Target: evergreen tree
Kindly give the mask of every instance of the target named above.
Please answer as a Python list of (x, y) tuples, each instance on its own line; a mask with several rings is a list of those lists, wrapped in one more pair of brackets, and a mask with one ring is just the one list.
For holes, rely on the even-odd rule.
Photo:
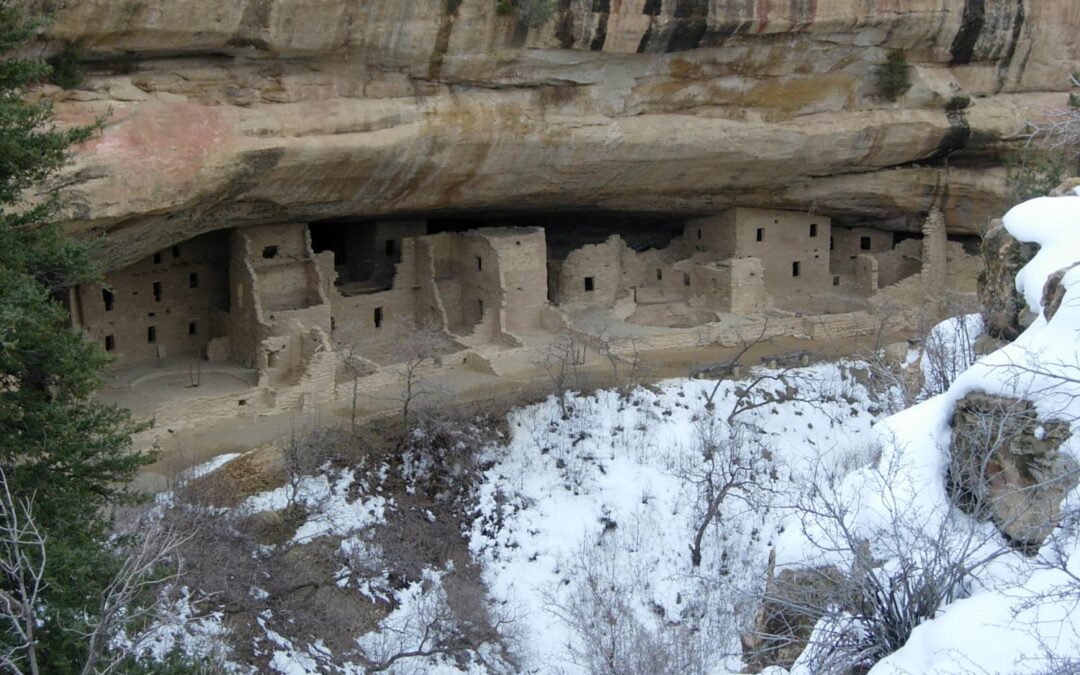
[[(47, 584), (37, 650), (41, 672), (62, 673), (78, 670), (86, 649), (77, 629), (95, 609), (101, 592), (118, 563), (107, 545), (110, 507), (131, 499), (127, 485), (138, 469), (153, 457), (131, 449), (131, 434), (138, 429), (125, 411), (95, 401), (90, 395), (99, 386), (107, 359), (103, 351), (71, 329), (62, 298), (67, 287), (94, 280), (86, 243), (65, 238), (54, 221), (59, 210), (55, 190), (43, 189), (64, 165), (75, 146), (91, 137), (98, 125), (60, 130), (53, 127), (50, 104), (26, 100), (27, 89), (49, 78), (51, 66), (39, 59), (26, 58), (21, 50), (42, 25), (19, 9), (17, 0), (0, 0), (0, 464), (16, 499), (33, 498), (34, 519), (45, 537)], [(10, 590), (11, 579), (3, 578), (4, 590)]]

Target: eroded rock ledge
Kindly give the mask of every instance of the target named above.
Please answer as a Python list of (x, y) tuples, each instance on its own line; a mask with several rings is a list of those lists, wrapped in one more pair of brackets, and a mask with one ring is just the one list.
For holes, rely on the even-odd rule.
[[(951, 232), (974, 233), (1004, 207), (1000, 154), (1025, 119), (1061, 101), (1067, 73), (1080, 66), (1077, 43), (1080, 8), (1068, 0), (994, 3), (924, 0), (893, 10), (891, 3), (664, 0), (561, 0), (552, 20), (533, 30), (496, 11), (492, 0), (357, 0), (210, 2), (206, 0), (85, 0), (59, 3), (47, 50), (76, 40), (89, 52), (91, 76), (79, 91), (56, 93), (61, 120), (78, 121), (111, 111), (107, 128), (80, 158), (73, 177), (71, 230), (109, 232), (106, 260), (118, 267), (178, 240), (237, 225), (472, 212), (507, 213), (598, 209), (688, 215), (715, 213), (732, 204), (820, 212), (843, 224), (916, 231), (931, 206), (941, 207)], [(903, 50), (912, 66), (912, 88), (894, 104), (875, 95), (874, 70), (890, 49)]]

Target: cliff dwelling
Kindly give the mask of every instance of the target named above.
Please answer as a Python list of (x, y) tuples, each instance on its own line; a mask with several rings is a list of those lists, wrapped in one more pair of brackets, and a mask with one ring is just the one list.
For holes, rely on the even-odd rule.
[(422, 327), (444, 333), (453, 346), (446, 363), (498, 374), (500, 360), (534, 353), (561, 333), (572, 332), (621, 352), (736, 343), (750, 331), (820, 340), (871, 333), (884, 322), (910, 329), (919, 314), (946, 300), (973, 296), (977, 260), (959, 241), (948, 241), (941, 212), (932, 212), (918, 233), (903, 234), (868, 226), (836, 226), (828, 216), (797, 211), (734, 207), (704, 218), (639, 218), (618, 214), (334, 221), (244, 227), (210, 233), (173, 244), (106, 276), (104, 285), (74, 288), (70, 300), (72, 321), (118, 359), (116, 382), (105, 395), (134, 409), (153, 409), (158, 422), (303, 408), (328, 400), (357, 373), (371, 386), (391, 380), (403, 337)]

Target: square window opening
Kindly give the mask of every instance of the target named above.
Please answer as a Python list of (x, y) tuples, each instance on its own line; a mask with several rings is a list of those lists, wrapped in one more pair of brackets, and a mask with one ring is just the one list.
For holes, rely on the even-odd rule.
[(111, 352), (115, 350), (115, 335), (107, 335), (104, 340), (104, 344), (106, 352)]
[(792, 264), (792, 277), (800, 277), (800, 262), (795, 260)]
[(763, 240), (764, 228), (757, 228), (756, 231), (756, 241), (758, 242), (762, 242)]
[(588, 276), (590, 277), (584, 277), (584, 289), (586, 292), (590, 292), (594, 291), (594, 277)]
[(277, 245), (264, 246), (261, 256), (265, 259), (273, 259), (278, 255), (279, 249)]
[(817, 235), (817, 225), (816, 223), (812, 223), (809, 227), (809, 236), (812, 237), (816, 237)]
[(839, 286), (840, 284), (840, 277), (835, 275), (834, 275), (832, 279), (832, 285), (835, 286)]
[(193, 321), (188, 323), (188, 335), (194, 336), (198, 334), (198, 327), (197, 322)]
[(177, 245), (173, 245), (171, 248), (171, 253), (173, 258), (177, 258), (180, 257), (180, 247)]
[(393, 257), (396, 252), (396, 244), (394, 239), (387, 239), (385, 242), (385, 247), (384, 251), (386, 257)]
[(157, 339), (156, 328), (155, 326), (149, 326), (147, 330), (147, 343), (156, 343)]
[(689, 273), (684, 273), (683, 276), (683, 282), (684, 286), (690, 286), (691, 284), (691, 279)]
[(860, 250), (867, 251), (871, 250), (871, 237), (867, 236), (860, 237)]
[(162, 255), (160, 252), (158, 253), (153, 254), (153, 262), (155, 265), (163, 263), (162, 262)]

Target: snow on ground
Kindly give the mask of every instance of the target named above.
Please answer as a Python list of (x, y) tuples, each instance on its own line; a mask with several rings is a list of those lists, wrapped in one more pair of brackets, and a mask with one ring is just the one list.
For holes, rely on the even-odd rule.
[(304, 506), (310, 515), (295, 533), (292, 539), (293, 543), (304, 543), (325, 535), (344, 536), (376, 524), (385, 522), (384, 517), (389, 500), (382, 495), (354, 496), (350, 487), (360, 484), (362, 495), (370, 492), (370, 486), (379, 482), (382, 477), (377, 473), (357, 478), (353, 469), (344, 469), (333, 475), (326, 473), (301, 477), (294, 484), (290, 484), (249, 497), (240, 507), (241, 512), (281, 511), (294, 502)]
[[(1017, 278), (1017, 285), (1040, 318), (1013, 343), (972, 363), (971, 340), (982, 329), (975, 317), (959, 318), (935, 330), (948, 362), (961, 364), (947, 391), (880, 422), (857, 363), (822, 364), (786, 373), (786, 383), (759, 369), (741, 381), (672, 380), (627, 394), (611, 391), (549, 399), (511, 414), (509, 441), (486, 450), (493, 461), (479, 488), (477, 514), (467, 534), (473, 554), (482, 566), (493, 616), (508, 621), (512, 649), (523, 673), (586, 673), (598, 658), (616, 672), (725, 673), (741, 669), (739, 636), (756, 608), (771, 549), (778, 567), (850, 562), (850, 551), (821, 549), (830, 524), (798, 517), (792, 503), (829, 494), (846, 508), (840, 522), (871, 542), (873, 555), (893, 570), (900, 560), (920, 560), (927, 537), (949, 545), (971, 541), (975, 556), (989, 555), (959, 598), (914, 630), (907, 644), (875, 665), (873, 674), (1049, 672), (1048, 653), (1080, 656), (1080, 571), (1080, 535), (1075, 524), (1058, 530), (1035, 559), (1007, 551), (992, 525), (975, 522), (949, 505), (944, 482), (953, 403), (972, 391), (1032, 398), (1043, 417), (1071, 421), (1075, 435), (1064, 450), (1080, 458), (1080, 356), (1080, 267), (1065, 276), (1066, 297), (1059, 312), (1048, 321), (1039, 306), (1045, 277), (1080, 258), (1080, 196), (1034, 200), (1009, 211), (1004, 224), (1019, 239), (1038, 242), (1042, 250)], [(347, 487), (357, 477), (347, 470), (334, 476), (313, 476), (245, 501), (248, 512), (284, 508), (291, 500), (303, 502), (315, 516), (297, 530), (295, 544), (326, 533), (340, 536), (342, 550), (354, 556), (378, 556), (361, 534), (393, 505), (379, 495), (349, 499)], [(424, 580), (398, 591), (380, 582), (357, 587), (359, 600), (392, 600), (396, 609), (360, 643), (370, 654), (393, 653), (395, 639), (416, 639), (417, 620), (441, 594), (440, 570), (426, 570)], [(699, 566), (693, 564), (691, 546), (707, 505), (709, 478), (726, 456), (748, 471), (750, 487), (736, 486), (720, 503), (713, 524), (702, 532)], [(319, 659), (317, 644), (302, 650), (266, 629), (274, 648), (270, 666), (281, 673), (308, 672)], [(455, 672), (456, 664), (437, 658), (401, 660), (387, 672)], [(738, 402), (752, 404), (732, 424), (728, 417)], [(815, 672), (804, 660), (792, 673)], [(1080, 506), (1080, 491), (1073, 491), (1068, 505)], [(715, 386), (714, 406), (705, 405)]]
[[(1032, 400), (1043, 418), (1070, 421), (1074, 434), (1062, 450), (1080, 458), (1080, 355), (1077, 350), (1080, 327), (1080, 268), (1074, 269), (1062, 279), (1067, 293), (1058, 313), (1048, 322), (1040, 304), (1046, 277), (1080, 259), (1080, 197), (1039, 198), (1016, 207), (1005, 216), (1004, 225), (1016, 238), (1041, 244), (1039, 254), (1018, 274), (1017, 287), (1039, 318), (1014, 342), (979, 360), (955, 379), (948, 391), (885, 420), (876, 430), (882, 438), (882, 458), (877, 465), (851, 473), (840, 488), (855, 504), (849, 524), (876, 543), (890, 538), (898, 512), (921, 524), (921, 533), (932, 533), (943, 527), (953, 528), (957, 537), (974, 537), (981, 553), (1004, 548), (1004, 542), (990, 528), (949, 507), (945, 485), (951, 417), (955, 401), (974, 391)], [(1080, 570), (1076, 522), (1058, 531), (1033, 559), (1008, 551), (978, 571), (970, 595), (946, 606), (936, 618), (917, 627), (903, 647), (877, 664), (873, 674), (926, 673), (1049, 673), (1056, 664), (1048, 657), (1080, 659), (1080, 585), (1070, 575)], [(796, 528), (788, 533), (789, 547), (811, 554), (805, 531)], [(945, 335), (955, 334), (955, 325), (941, 328)], [(798, 663), (793, 672), (810, 672)], [(1080, 503), (1076, 490), (1068, 500)], [(1056, 561), (1068, 570), (1054, 569)]]
[(529, 672), (584, 672), (607, 637), (624, 639), (611, 658), (633, 659), (633, 641), (682, 655), (683, 663), (667, 664), (668, 672), (723, 672), (740, 670), (738, 635), (757, 606), (753, 596), (763, 585), (768, 555), (786, 516), (780, 507), (793, 487), (806, 485), (811, 475), (840, 474), (871, 460), (874, 448), (867, 443), (873, 405), (866, 389), (855, 381), (853, 364), (823, 364), (787, 373), (787, 385), (767, 379), (754, 390), (780, 400), (797, 390), (798, 400), (768, 402), (739, 416), (760, 443), (747, 445), (750, 452), (772, 457), (753, 479), (765, 487), (750, 505), (734, 494), (724, 501), (714, 526), (708, 529), (700, 567), (693, 567), (689, 547), (701, 514), (699, 494), (692, 478), (701, 478), (703, 431), (712, 420), (722, 439), (730, 430), (725, 420), (736, 400), (736, 388), (749, 382), (721, 381), (712, 411), (704, 404), (716, 382), (673, 379), (652, 390), (640, 389), (625, 397), (611, 390), (566, 398), (567, 420), (556, 398), (512, 414), (510, 444), (496, 450), (498, 459), (480, 490), (480, 514), (470, 535), (473, 553), (482, 561), (493, 602), (518, 619), (524, 668)]

